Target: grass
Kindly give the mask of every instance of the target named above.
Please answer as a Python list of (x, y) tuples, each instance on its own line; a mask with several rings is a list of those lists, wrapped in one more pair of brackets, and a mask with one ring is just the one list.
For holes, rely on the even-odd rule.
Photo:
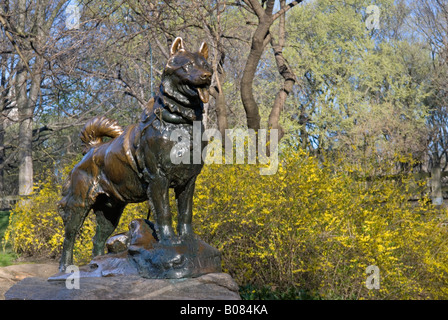
[(0, 267), (3, 267), (8, 266), (14, 264), (14, 261), (17, 257), (14, 253), (10, 252), (0, 252)]
[(0, 211), (0, 239), (3, 239), (4, 234), (9, 222), (9, 212), (7, 211)]
[[(8, 266), (9, 265), (13, 264), (13, 262), (17, 257), (7, 245), (6, 247), (2, 248), (0, 252), (0, 267)], [(7, 211), (0, 211), (0, 247), (1, 247), (3, 240), (4, 234), (9, 222), (9, 212)]]

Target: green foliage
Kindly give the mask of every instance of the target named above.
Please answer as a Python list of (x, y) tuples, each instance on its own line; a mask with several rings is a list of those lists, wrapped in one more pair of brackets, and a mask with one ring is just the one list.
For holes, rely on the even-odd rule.
[(9, 217), (9, 212), (7, 211), (0, 211), (0, 239), (3, 238), (4, 234), (5, 231), (8, 225)]
[(13, 262), (17, 257), (18, 256), (14, 253), (12, 252), (8, 252), (2, 251), (4, 252), (0, 252), (0, 267), (8, 266), (12, 264), (13, 264)]
[[(318, 0), (303, 5), (292, 11), (288, 18), (288, 44), (284, 53), (296, 74), (301, 76), (300, 88), (292, 98), (293, 105), (284, 109), (290, 117), (295, 118), (301, 113), (307, 115), (309, 120), (305, 128), (308, 136), (301, 135), (301, 139), (308, 139), (307, 147), (329, 150), (339, 149), (357, 159), (380, 155), (382, 160), (392, 160), (396, 154), (411, 154), (420, 159), (426, 137), (425, 119), (429, 107), (423, 102), (429, 93), (429, 83), (426, 76), (431, 64), (429, 52), (424, 45), (415, 40), (411, 43), (398, 37), (388, 37), (387, 32), (391, 19), (398, 10), (392, 0), (374, 1), (380, 11), (381, 30), (368, 30), (365, 23), (367, 16), (365, 12), (371, 1), (363, 0), (333, 1), (327, 0)], [(297, 124), (291, 131), (295, 136)], [(394, 26), (398, 29), (402, 26)]]
[[(12, 262), (16, 257), (16, 255), (13, 251), (12, 253), (9, 247), (4, 246), (0, 252), (0, 267), (7, 266), (13, 263)], [(7, 211), (0, 211), (0, 243), (1, 245), (4, 235), (5, 231), (7, 228), (9, 220), (9, 212)]]

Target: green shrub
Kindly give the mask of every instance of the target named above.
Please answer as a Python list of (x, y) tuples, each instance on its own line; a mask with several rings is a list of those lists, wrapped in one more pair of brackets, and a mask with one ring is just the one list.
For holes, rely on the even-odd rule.
[[(0, 254), (0, 267), (8, 266), (9, 265), (13, 263), (13, 261), (18, 257), (15, 253), (10, 250), (9, 246), (4, 245), (1, 249)], [(9, 212), (7, 211), (0, 211), (0, 245), (3, 241), (4, 243), (3, 238), (9, 222)]]

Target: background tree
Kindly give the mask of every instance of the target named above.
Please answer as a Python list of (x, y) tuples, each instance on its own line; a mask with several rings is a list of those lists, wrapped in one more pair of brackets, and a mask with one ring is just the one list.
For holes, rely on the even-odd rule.
[[(253, 82), (258, 65), (266, 46), (272, 41), (280, 71), (286, 82), (274, 105), (273, 112), (270, 118), (270, 124), (275, 127), (278, 127), (278, 117), (285, 99), (290, 90), (295, 79), (292, 75), (292, 71), (286, 67), (286, 62), (282, 57), (281, 52), (283, 47), (284, 37), (285, 13), (303, 0), (293, 1), (286, 5), (286, 1), (280, 1), (281, 9), (274, 13), (275, 0), (260, 1), (252, 0), (244, 0), (245, 9), (254, 14), (257, 18), (256, 28), (252, 36), (250, 50), (246, 60), (241, 83), (241, 99), (246, 113), (247, 123), (247, 127), (256, 131), (260, 128), (260, 116), (259, 107), (254, 97), (253, 90)], [(279, 43), (272, 39), (270, 29), (274, 22), (281, 17), (279, 32)], [(286, 68), (287, 72), (282, 70)]]
[(0, 8), (0, 14), (3, 33), (12, 44), (13, 52), (18, 58), (14, 70), (14, 92), (15, 107), (17, 108), (19, 128), (17, 141), (19, 174), (18, 179), (18, 191), (20, 195), (28, 195), (32, 193), (33, 183), (33, 160), (32, 156), (33, 136), (33, 118), (35, 110), (38, 106), (43, 78), (45, 61), (44, 54), (50, 35), (50, 29), (66, 1), (38, 1), (27, 4), (26, 0), (19, 0), (15, 1), (5, 1)]
[[(114, 118), (124, 125), (137, 121), (142, 109), (157, 89), (172, 40), (181, 35), (192, 49), (205, 39), (210, 45), (210, 61), (215, 72), (211, 90), (212, 98), (206, 108), (207, 127), (219, 129), (223, 133), (226, 128), (245, 127), (256, 129), (262, 127), (279, 129), (284, 148), (305, 148), (322, 158), (342, 153), (356, 166), (386, 163), (395, 167), (397, 172), (413, 168), (407, 163), (397, 162), (396, 158), (410, 155), (419, 161), (419, 170), (432, 171), (438, 161), (442, 171), (446, 165), (445, 133), (446, 129), (446, 72), (444, 2), (433, 0), (422, 2), (379, 0), (374, 3), (380, 9), (380, 29), (368, 29), (367, 24), (369, 0), (261, 1), (184, 1), (175, 4), (171, 1), (150, 2), (137, 0), (115, 1), (82, 1), (70, 3), (78, 5), (81, 14), (79, 28), (66, 28), (68, 1), (41, 0), (30, 3), (23, 12), (23, 1), (2, 1), (0, 19), (2, 48), (0, 54), (1, 91), (0, 154), (0, 176), (7, 194), (19, 194), (18, 180), (31, 175), (27, 165), (32, 155), (34, 179), (45, 177), (48, 169), (57, 177), (62, 168), (80, 152), (78, 132), (87, 120), (99, 114)], [(42, 28), (38, 22), (43, 12), (45, 20)]]
[[(365, 23), (367, 16), (365, 9), (371, 2), (356, 0), (343, 2), (323, 0), (305, 4), (290, 14), (287, 32), (290, 34), (286, 56), (296, 74), (300, 75), (301, 89), (294, 92), (293, 103), (287, 110), (291, 119), (295, 119), (297, 127), (291, 141), (305, 146), (317, 154), (335, 151), (346, 153), (354, 163), (360, 164), (364, 161), (388, 162), (395, 166), (395, 156), (411, 154), (417, 158), (421, 158), (426, 137), (425, 119), (427, 107), (424, 101), (427, 94), (427, 82), (424, 75), (428, 67), (429, 61), (424, 50), (420, 50), (417, 42), (411, 45), (407, 41), (389, 36), (388, 15), (393, 16), (398, 11), (393, 1), (385, 0), (377, 2), (383, 22), (380, 29), (369, 30)], [(401, 29), (394, 25), (396, 30)]]
[(431, 62), (428, 77), (430, 80), (430, 85), (431, 93), (427, 100), (430, 109), (427, 119), (428, 134), (427, 145), (427, 163), (426, 165), (431, 173), (431, 185), (434, 202), (440, 204), (443, 199), (442, 190), (442, 177), (441, 173), (447, 168), (448, 162), (448, 134), (447, 130), (448, 120), (448, 32), (448, 2), (439, 0), (425, 0), (413, 3), (413, 7), (414, 19), (411, 20), (417, 27), (418, 32), (423, 35), (426, 45), (431, 54)]

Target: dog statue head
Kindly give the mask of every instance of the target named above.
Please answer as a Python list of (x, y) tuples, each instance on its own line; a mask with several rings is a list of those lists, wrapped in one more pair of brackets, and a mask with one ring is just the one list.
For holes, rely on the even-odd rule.
[(209, 102), (209, 88), (211, 84), (212, 76), (213, 72), (211, 66), (207, 63), (209, 49), (207, 45), (204, 41), (197, 52), (190, 52), (185, 49), (183, 39), (177, 36), (172, 45), (170, 51), (170, 57), (164, 70), (162, 77), (162, 84), (165, 95), (179, 103), (183, 106), (196, 109), (199, 105), (202, 109), (203, 103)]

